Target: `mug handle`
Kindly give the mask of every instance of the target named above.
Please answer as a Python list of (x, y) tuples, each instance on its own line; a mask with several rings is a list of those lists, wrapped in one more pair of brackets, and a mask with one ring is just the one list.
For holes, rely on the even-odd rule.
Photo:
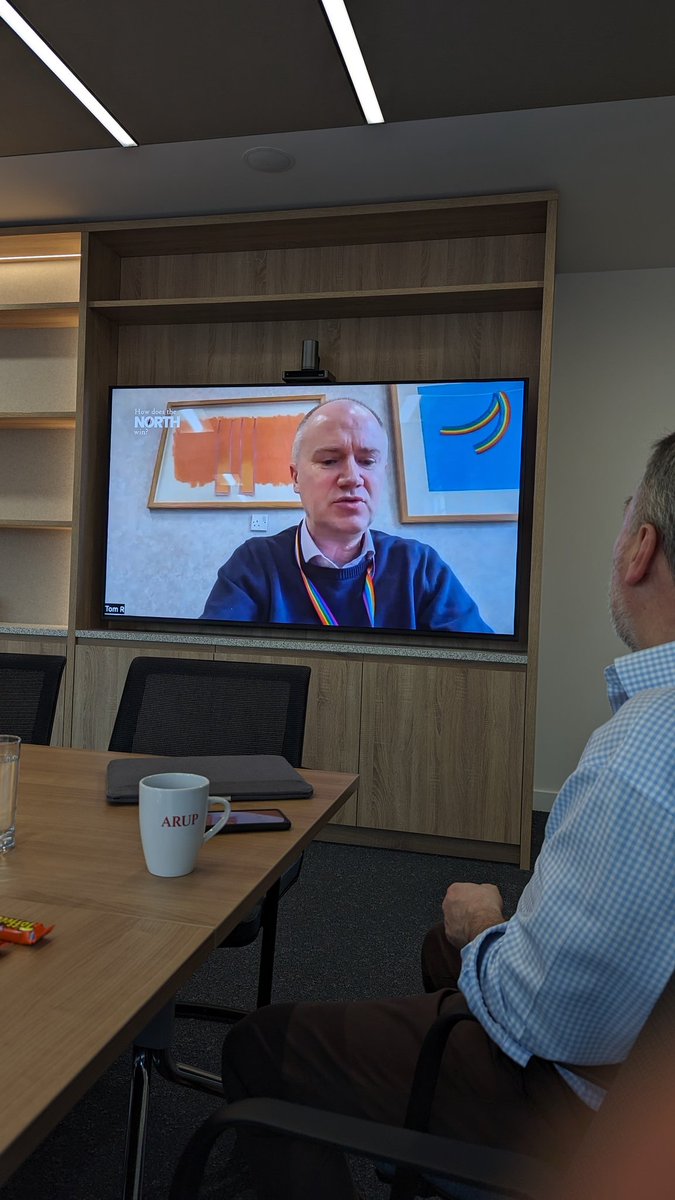
[(230, 798), (226, 797), (210, 796), (208, 798), (209, 808), (213, 801), (223, 805), (223, 816), (219, 821), (204, 833), (203, 840), (203, 844), (207, 841), (221, 830), (229, 818), (231, 809)]

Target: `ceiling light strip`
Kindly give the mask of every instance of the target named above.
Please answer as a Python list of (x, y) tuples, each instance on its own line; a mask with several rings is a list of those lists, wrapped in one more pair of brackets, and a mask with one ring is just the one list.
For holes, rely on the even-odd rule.
[(28, 47), (108, 131), (122, 146), (129, 147), (138, 145), (133, 139), (24, 19), (6, 0), (0, 0), (0, 17)]
[(366, 121), (370, 124), (383, 123), (384, 118), (348, 13), (343, 0), (321, 0), (323, 7), (337, 43)]

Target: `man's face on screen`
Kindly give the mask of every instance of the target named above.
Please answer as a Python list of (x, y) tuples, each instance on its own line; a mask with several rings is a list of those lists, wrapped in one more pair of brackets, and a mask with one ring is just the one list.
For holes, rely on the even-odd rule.
[(384, 430), (375, 417), (364, 408), (346, 401), (335, 401), (326, 406), (325, 412), (318, 411), (307, 423), (302, 435), (296, 462), (291, 465), (291, 476), (304, 508), (310, 533), (320, 545), (323, 538), (326, 542), (347, 543), (363, 533), (371, 524), (379, 502), (387, 463), (387, 438)]

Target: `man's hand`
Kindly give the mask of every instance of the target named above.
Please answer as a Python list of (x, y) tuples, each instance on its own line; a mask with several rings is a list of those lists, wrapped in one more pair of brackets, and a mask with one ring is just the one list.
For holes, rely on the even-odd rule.
[(503, 902), (498, 888), (491, 884), (455, 883), (448, 888), (442, 905), (445, 933), (449, 942), (459, 950), (485, 929), (504, 921)]

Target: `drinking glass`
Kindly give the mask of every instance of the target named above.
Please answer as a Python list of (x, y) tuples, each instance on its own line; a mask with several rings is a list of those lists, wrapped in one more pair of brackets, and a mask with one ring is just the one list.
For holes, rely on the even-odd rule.
[(20, 746), (21, 738), (13, 735), (0, 735), (0, 854), (14, 848), (15, 837), (16, 806), (18, 786)]

